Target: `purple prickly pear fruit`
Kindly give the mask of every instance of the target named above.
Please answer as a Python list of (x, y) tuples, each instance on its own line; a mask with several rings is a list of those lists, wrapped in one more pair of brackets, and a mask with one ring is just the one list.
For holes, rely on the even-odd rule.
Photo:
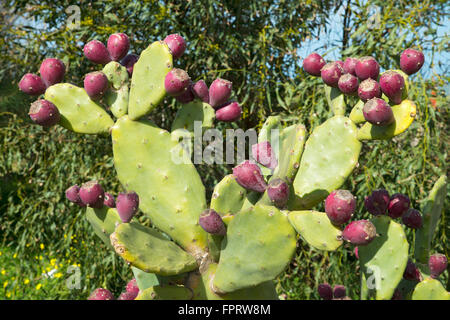
[(226, 234), (226, 228), (221, 217), (215, 210), (211, 209), (206, 209), (208, 210), (203, 211), (200, 216), (199, 219), (199, 225), (207, 232), (211, 234), (217, 235), (221, 235), (222, 236)]
[(326, 64), (325, 60), (318, 54), (316, 53), (312, 53), (305, 58), (303, 62), (303, 67), (304, 71), (311, 75), (318, 77), (321, 76), (321, 71), (322, 67)]
[(189, 103), (195, 99), (195, 97), (192, 91), (192, 84), (188, 85), (181, 94), (176, 96), (175, 99), (179, 102), (183, 104)]
[(400, 217), (409, 209), (410, 205), (410, 200), (406, 195), (399, 193), (395, 193), (397, 194), (392, 195), (389, 202), (388, 207), (388, 215), (392, 218), (398, 218)]
[(123, 58), (125, 57), (128, 52), (130, 47), (130, 43), (129, 39), (127, 35), (123, 33), (116, 33), (110, 35), (107, 42), (107, 49), (112, 60), (114, 61), (118, 61)]
[(271, 143), (267, 141), (256, 144), (252, 145), (252, 157), (259, 163), (264, 166), (273, 170), (277, 167), (278, 163), (276, 156), (271, 147)]
[(374, 190), (370, 196), (366, 196), (364, 201), (364, 205), (367, 211), (372, 214), (376, 216), (379, 215), (383, 215), (385, 214), (388, 207), (390, 201), (390, 197), (388, 191), (384, 189), (377, 189), (379, 190)]
[(85, 76), (84, 83), (84, 89), (91, 99), (96, 100), (101, 98), (104, 94), (108, 88), (108, 79), (106, 75), (102, 72), (100, 71), (96, 71), (90, 73)]
[(87, 206), (82, 202), (80, 197), (79, 194), (80, 187), (78, 185), (74, 185), (66, 189), (65, 194), (66, 198), (70, 201), (82, 207), (83, 207)]
[(356, 58), (350, 57), (345, 59), (343, 67), (345, 73), (348, 73), (353, 75), (356, 76), (355, 67), (358, 61), (358, 59)]
[(115, 300), (115, 298), (111, 292), (109, 290), (101, 288), (97, 288), (99, 289), (95, 289), (88, 298), (88, 300)]
[(441, 274), (446, 270), (448, 262), (446, 256), (442, 254), (434, 254), (430, 256), (428, 263), (429, 268), (431, 273), (431, 277), (434, 278), (438, 278), (440, 274)]
[(165, 89), (168, 94), (172, 96), (176, 96), (182, 94), (186, 88), (190, 85), (191, 81), (191, 80), (187, 72), (181, 69), (175, 68), (174, 68), (166, 75), (164, 85), (165, 83)]
[(320, 297), (325, 300), (331, 300), (333, 297), (333, 291), (331, 286), (327, 283), (323, 283), (318, 286), (318, 292)]
[(134, 65), (138, 60), (139, 58), (139, 56), (135, 54), (127, 54), (120, 62), (120, 64), (126, 68), (130, 77), (132, 76)]
[(231, 95), (232, 89), (232, 82), (224, 79), (218, 78), (211, 83), (209, 90), (210, 105), (216, 109), (222, 105), (227, 102)]
[(402, 71), (409, 75), (413, 74), (419, 71), (423, 65), (424, 63), (424, 56), (422, 52), (411, 48), (405, 50), (401, 53), (400, 60), (400, 67)]
[(46, 89), (46, 86), (42, 78), (35, 74), (30, 73), (26, 73), (21, 79), (19, 83), (19, 89), (23, 92), (29, 95), (36, 96), (40, 95), (44, 93)]
[(86, 44), (83, 49), (83, 52), (86, 58), (90, 60), (91, 62), (104, 65), (110, 62), (111, 58), (109, 53), (105, 45), (101, 42), (97, 40), (92, 40)]
[(168, 46), (174, 59), (177, 59), (182, 56), (186, 49), (186, 43), (183, 37), (178, 34), (172, 34), (167, 36), (164, 40), (164, 41)]
[(116, 204), (116, 208), (118, 212), (119, 216), (124, 223), (130, 222), (133, 217), (136, 213), (139, 207), (139, 196), (134, 192), (127, 193), (120, 193), (117, 197)]
[(368, 78), (360, 83), (358, 89), (358, 95), (360, 99), (364, 102), (366, 102), (371, 99), (376, 98), (381, 98), (382, 94), (380, 86), (378, 82), (370, 78)]
[(364, 80), (370, 78), (371, 78), (375, 80), (378, 78), (380, 67), (378, 63), (373, 57), (367, 56), (359, 59), (358, 60), (355, 67), (355, 72), (357, 76), (360, 80)]
[(59, 83), (63, 81), (66, 69), (64, 64), (61, 60), (54, 58), (46, 58), (42, 63), (40, 67), (40, 74), (42, 79), (47, 87), (48, 87), (54, 84)]
[(198, 80), (192, 87), (192, 91), (195, 97), (206, 103), (209, 103), (209, 90), (204, 80)]
[(338, 87), (341, 92), (348, 95), (352, 95), (356, 94), (358, 90), (359, 84), (357, 77), (351, 74), (348, 73), (341, 76), (338, 81)]
[(118, 300), (136, 300), (134, 299), (138, 296), (133, 293), (129, 292), (122, 292), (117, 299)]
[(344, 73), (344, 71), (340, 64), (336, 62), (330, 62), (332, 63), (328, 63), (322, 67), (321, 71), (321, 75), (323, 82), (329, 86), (338, 88), (338, 83), (339, 79)]
[(402, 221), (404, 225), (410, 228), (414, 229), (418, 229), (422, 227), (422, 223), (423, 223), (421, 214), (418, 210), (411, 208), (409, 208), (402, 216)]
[(395, 289), (394, 293), (391, 299), (392, 300), (403, 300), (403, 297), (400, 290), (399, 289)]
[(107, 192), (105, 192), (104, 199), (104, 205), (109, 207), (111, 208), (115, 208), (115, 201), (114, 196)]
[(359, 259), (358, 247), (355, 247), (354, 249), (354, 253), (357, 259)]
[(345, 69), (343, 69), (344, 67), (344, 62), (339, 60), (335, 61), (335, 62), (340, 65), (343, 70)]
[(422, 277), (419, 270), (415, 264), (410, 260), (408, 260), (406, 268), (404, 272), (403, 277), (406, 280), (415, 281), (419, 282), (422, 281)]
[(389, 98), (392, 103), (396, 105), (401, 103), (402, 99), (402, 95), (405, 87), (405, 82), (403, 76), (398, 73), (394, 71), (387, 71), (380, 76), (379, 82), (382, 92)]
[(373, 98), (368, 101), (364, 104), (363, 111), (364, 118), (369, 122), (374, 125), (379, 126), (386, 126), (390, 124), (394, 121), (394, 117), (392, 109), (387, 103), (387, 102), (382, 99), (378, 98)]
[(334, 298), (342, 298), (346, 296), (346, 287), (343, 285), (335, 285), (333, 288), (333, 294)]
[(216, 109), (215, 116), (217, 120), (225, 122), (233, 122), (239, 120), (241, 116), (242, 112), (242, 110), (240, 106), (237, 102), (231, 102), (227, 104), (226, 104), (218, 109)]
[(340, 225), (345, 223), (349, 221), (353, 214), (355, 210), (356, 206), (356, 200), (354, 196), (347, 190), (336, 190), (331, 193), (325, 200), (325, 211), (328, 217), (332, 223), (336, 225)]
[(342, 235), (343, 239), (355, 245), (361, 246), (369, 244), (373, 240), (375, 239), (376, 235), (376, 229), (372, 222), (368, 220), (357, 220), (359, 221), (354, 221), (347, 225), (343, 231)]
[(55, 105), (51, 102), (43, 99), (39, 99), (34, 102), (31, 105), (28, 113), (33, 122), (37, 124), (45, 127), (49, 127), (54, 125), (58, 123), (60, 119), (60, 115), (59, 111)]
[(287, 183), (281, 179), (277, 178), (271, 181), (270, 181), (267, 188), (267, 192), (268, 196), (273, 203), (274, 203), (276, 207), (280, 208), (284, 208), (286, 206), (289, 196), (289, 187)]
[(79, 191), (79, 195), (82, 202), (86, 205), (95, 208), (101, 208), (103, 207), (104, 197), (104, 191), (101, 185), (96, 181), (91, 181), (84, 183), (81, 187)]
[(262, 193), (267, 189), (267, 185), (264, 179), (260, 168), (254, 163), (247, 160), (242, 163), (234, 168), (233, 169), (233, 174), (237, 181), (239, 185), (240, 185), (246, 189)]
[(137, 282), (135, 278), (134, 278), (128, 282), (126, 286), (126, 292), (128, 292), (136, 295), (136, 297), (139, 293), (139, 288), (137, 284)]

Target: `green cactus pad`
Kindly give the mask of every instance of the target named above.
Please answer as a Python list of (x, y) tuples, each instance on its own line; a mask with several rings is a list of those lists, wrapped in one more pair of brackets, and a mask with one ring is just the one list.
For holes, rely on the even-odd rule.
[(326, 213), (314, 211), (291, 211), (288, 216), (289, 221), (295, 229), (306, 242), (313, 247), (320, 250), (334, 251), (335, 250), (342, 245), (342, 231), (331, 223)]
[(213, 261), (218, 262), (220, 258), (221, 244), (224, 237), (225, 236), (218, 235), (208, 234), (208, 245), (209, 253), (212, 258)]
[(366, 120), (363, 113), (364, 102), (361, 100), (360, 99), (354, 107), (353, 107), (349, 116), (350, 120), (351, 120), (356, 124), (358, 124), (366, 122)]
[(215, 187), (212, 195), (211, 200), (210, 208), (215, 210), (217, 212), (222, 216), (227, 215), (234, 215), (240, 211), (246, 198), (247, 190), (238, 184), (233, 174), (229, 174), (222, 179)]
[(161, 283), (160, 282), (157, 275), (153, 273), (148, 273), (141, 270), (135, 267), (131, 267), (133, 274), (140, 291), (142, 291), (148, 288), (159, 285)]
[(173, 67), (173, 61), (172, 56), (168, 47), (163, 41), (157, 41), (148, 46), (141, 54), (139, 60), (134, 64), (132, 76), (128, 111), (130, 119), (135, 120), (145, 115), (155, 108), (162, 100), (166, 94), (164, 83), (165, 78), (167, 74)]
[[(279, 161), (279, 156), (281, 144), (281, 134), (282, 130), (281, 117), (279, 116), (269, 116), (264, 123), (258, 135), (258, 143), (267, 141), (271, 143), (272, 149), (276, 157)], [(261, 169), (263, 176), (272, 175), (272, 170), (259, 164), (258, 165)], [(279, 130), (273, 132), (271, 130)]]
[(165, 276), (175, 275), (197, 269), (197, 264), (194, 257), (185, 252), (173, 242), (168, 240), (159, 232), (155, 230), (141, 225), (137, 223), (132, 222), (130, 223), (124, 223), (117, 226), (115, 232), (111, 234), (110, 239), (115, 251), (124, 259), (132, 265), (148, 273), (153, 273)]
[(104, 206), (100, 209), (96, 209), (89, 207), (86, 208), (86, 217), (89, 222), (93, 228), (95, 233), (99, 236), (106, 245), (112, 249), (110, 238), (110, 234), (114, 232), (117, 224), (121, 224), (122, 222), (115, 208), (111, 208)]
[(208, 104), (198, 100), (194, 101), (184, 105), (179, 109), (177, 113), (174, 121), (172, 125), (172, 131), (179, 129), (185, 129), (191, 132), (194, 132), (194, 121), (202, 121), (202, 128), (211, 128), (213, 125), (215, 117), (215, 110)]
[(115, 166), (119, 179), (126, 189), (134, 191), (140, 196), (140, 209), (148, 216), (156, 227), (167, 234), (189, 252), (195, 255), (204, 251), (207, 245), (207, 234), (198, 224), (199, 216), (206, 208), (205, 190), (198, 173), (187, 155), (178, 155), (177, 142), (172, 140), (170, 134), (165, 130), (159, 128), (148, 120), (133, 121), (125, 116), (118, 120), (112, 129), (112, 135), (114, 159)]
[(422, 228), (415, 231), (415, 250), (414, 252), (416, 260), (427, 265), (430, 254), (431, 245), (439, 219), (443, 210), (447, 189), (447, 177), (444, 175), (437, 180), (432, 189), (422, 208), (423, 222)]
[(235, 215), (234, 219), (229, 223), (226, 237), (222, 243), (222, 249), (219, 263), (213, 283), (216, 292), (226, 293), (260, 284), (273, 279), (283, 271), (295, 253), (296, 245), (296, 236), (295, 231), (289, 222), (286, 215), (274, 207), (269, 206), (257, 205)]
[(293, 191), (289, 197), (288, 208), (292, 210), (310, 209), (328, 196), (328, 194), (340, 187), (351, 173), (357, 164), (361, 148), (361, 144), (356, 137), (357, 129), (355, 125), (349, 118), (342, 116), (334, 116), (316, 128), (314, 130), (305, 145), (299, 169), (295, 177), (293, 184)]
[(401, 225), (392, 220), (387, 216), (378, 216), (370, 220), (376, 226), (377, 236), (372, 242), (365, 246), (358, 246), (359, 261), (361, 269), (365, 276), (369, 290), (376, 289), (376, 300), (386, 300), (391, 299), (395, 290), (402, 279), (407, 263), (409, 246), (403, 229)]
[(102, 71), (107, 76), (110, 86), (104, 97), (105, 101), (109, 107), (111, 111), (116, 118), (119, 118), (127, 113), (128, 109), (129, 91), (129, 78), (128, 74), (127, 69), (118, 62), (113, 61), (107, 64), (106, 64)]
[(47, 88), (45, 95), (45, 99), (53, 103), (59, 110), (61, 117), (59, 124), (68, 129), (78, 133), (94, 134), (107, 133), (114, 123), (113, 121), (106, 111), (89, 97), (84, 89), (68, 83), (58, 83)]
[(439, 280), (429, 278), (424, 280), (417, 284), (412, 295), (412, 300), (450, 300), (450, 292), (447, 292)]
[(389, 139), (402, 133), (411, 125), (416, 115), (416, 105), (412, 101), (408, 100), (404, 100), (398, 105), (392, 106), (392, 110), (394, 115), (394, 121), (392, 124), (385, 126), (377, 126), (370, 124), (372, 123), (366, 122), (358, 131), (357, 136), (359, 140), (384, 140)]
[(331, 87), (327, 85), (325, 85), (325, 93), (327, 101), (331, 111), (332, 111), (334, 115), (345, 115), (346, 108), (346, 104), (344, 98), (344, 94), (337, 88)]
[(135, 300), (188, 300), (192, 299), (192, 294), (191, 290), (183, 286), (169, 285), (164, 286), (157, 286), (151, 287), (139, 293)]

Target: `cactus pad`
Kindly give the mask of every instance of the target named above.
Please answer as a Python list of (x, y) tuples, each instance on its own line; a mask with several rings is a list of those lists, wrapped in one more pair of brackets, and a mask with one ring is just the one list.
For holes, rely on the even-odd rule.
[(59, 110), (61, 117), (59, 124), (68, 129), (78, 133), (94, 134), (103, 133), (108, 133), (109, 129), (113, 126), (114, 122), (105, 110), (92, 100), (90, 98), (84, 89), (68, 83), (59, 83), (47, 88), (45, 95), (45, 99), (53, 103)]
[(148, 46), (141, 54), (139, 59), (134, 66), (132, 76), (128, 111), (130, 119), (136, 120), (153, 110), (162, 100), (166, 94), (164, 83), (165, 78), (167, 74), (173, 67), (173, 61), (172, 56), (168, 47), (163, 41), (157, 41)]
[[(258, 143), (264, 142), (266, 141), (270, 142), (273, 151), (277, 159), (280, 160), (280, 153), (281, 141), (280, 137), (282, 130), (281, 120), (280, 116), (269, 116), (264, 123), (258, 135)], [(272, 175), (272, 170), (262, 165), (258, 164), (261, 169), (263, 176)], [(271, 131), (274, 130), (274, 132)]]
[(137, 296), (135, 300), (188, 300), (192, 299), (192, 294), (191, 290), (183, 286), (171, 285), (166, 285), (164, 286), (154, 286), (144, 290)]
[(229, 215), (233, 215), (237, 213), (241, 210), (247, 194), (247, 190), (241, 186), (237, 183), (235, 178), (231, 173), (222, 179), (215, 187), (211, 199), (211, 203), (210, 208), (213, 209), (222, 216)]
[(135, 267), (131, 267), (134, 277), (140, 290), (141, 291), (142, 291), (150, 287), (159, 285), (161, 283), (160, 282), (157, 275), (153, 273), (147, 273)]
[(363, 113), (364, 102), (361, 100), (360, 99), (354, 107), (353, 107), (349, 116), (350, 120), (351, 120), (356, 124), (362, 123), (366, 122), (366, 120)]
[(117, 62), (113, 61), (104, 66), (103, 71), (107, 77), (110, 85), (108, 90), (105, 94), (104, 98), (111, 111), (116, 118), (119, 118), (127, 113), (128, 109), (129, 91), (129, 78), (128, 73), (126, 68)]
[(427, 278), (416, 285), (412, 295), (412, 300), (450, 300), (450, 292), (447, 292), (439, 280), (434, 279), (430, 278)]
[(95, 233), (99, 236), (106, 245), (112, 249), (110, 238), (110, 234), (114, 232), (116, 225), (121, 224), (122, 222), (115, 208), (109, 208), (106, 206), (104, 206), (100, 209), (88, 207), (86, 209), (86, 217), (89, 222), (93, 228)]
[(196, 100), (194, 101), (189, 103), (182, 106), (178, 111), (172, 125), (172, 131), (179, 129), (185, 129), (191, 132), (194, 132), (194, 121), (202, 121), (202, 128), (211, 128), (213, 125), (215, 117), (215, 111), (209, 104)]
[(326, 213), (314, 211), (291, 211), (288, 216), (289, 221), (295, 229), (306, 242), (313, 247), (320, 250), (334, 251), (335, 250), (342, 245), (342, 231), (331, 223)]
[(331, 87), (327, 85), (325, 85), (325, 93), (327, 101), (331, 111), (332, 111), (334, 115), (345, 115), (346, 108), (346, 104), (344, 98), (344, 94), (337, 88)]
[(159, 232), (153, 229), (131, 222), (133, 223), (124, 223), (117, 226), (115, 232), (110, 235), (111, 242), (116, 252), (124, 259), (132, 265), (148, 273), (153, 273), (165, 276), (174, 275), (194, 270), (198, 267), (196, 261), (192, 256), (185, 252), (174, 243), (168, 240)]

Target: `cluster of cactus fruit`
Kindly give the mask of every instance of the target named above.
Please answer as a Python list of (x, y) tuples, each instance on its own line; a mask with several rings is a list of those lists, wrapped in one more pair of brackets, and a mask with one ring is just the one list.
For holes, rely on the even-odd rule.
[[(129, 53), (130, 43), (126, 34), (111, 34), (106, 45), (95, 39), (86, 44), (83, 51), (86, 58), (96, 64), (104, 65), (102, 70), (85, 75), (84, 88), (63, 82), (65, 65), (57, 59), (45, 59), (39, 75), (25, 74), (18, 86), (23, 92), (37, 96), (44, 94), (44, 99), (39, 99), (30, 107), (30, 117), (36, 123), (45, 127), (57, 124), (78, 133), (111, 135), (115, 170), (125, 191), (115, 198), (105, 191), (98, 181), (90, 181), (80, 186), (74, 185), (66, 190), (66, 198), (76, 205), (86, 208), (86, 217), (101, 240), (132, 266), (135, 284), (118, 299), (277, 299), (274, 280), (287, 266), (295, 254), (297, 241), (304, 241), (317, 250), (335, 251), (347, 240), (358, 247), (361, 270), (361, 299), (391, 299), (400, 287), (414, 289), (413, 298), (449, 298), (448, 294), (437, 279), (427, 277), (429, 269), (423, 267), (423, 261), (428, 258), (436, 225), (442, 210), (446, 181), (445, 175), (439, 179), (422, 209), (423, 220), (415, 236), (415, 257), (422, 281), (413, 287), (400, 281), (407, 267), (409, 246), (402, 226), (392, 219), (402, 216), (405, 226), (415, 225), (415, 212), (406, 209), (404, 196), (375, 191), (365, 202), (367, 210), (375, 215), (374, 219), (349, 222), (356, 208), (356, 198), (348, 191), (339, 189), (357, 165), (363, 141), (390, 139), (405, 131), (414, 121), (416, 105), (407, 99), (408, 75), (386, 71), (379, 79), (385, 100), (393, 104), (389, 118), (385, 117), (386, 107), (379, 107), (380, 93), (372, 93), (367, 81), (377, 82), (379, 67), (374, 59), (360, 59), (326, 65), (317, 53), (304, 60), (304, 70), (325, 80), (325, 96), (334, 115), (309, 134), (302, 124), (284, 125), (280, 116), (269, 116), (258, 134), (258, 142), (251, 147), (251, 158), (239, 164), (215, 186), (209, 207), (206, 202), (205, 188), (189, 155), (183, 154), (181, 163), (172, 161), (181, 137), (193, 139), (195, 122), (201, 123), (202, 129), (214, 127), (214, 120), (232, 122), (241, 118), (242, 109), (238, 102), (232, 100), (232, 82), (220, 78), (214, 79), (209, 88), (203, 80), (193, 82), (184, 70), (173, 67), (173, 60), (182, 57), (187, 44), (179, 34), (173, 34), (151, 44), (138, 55)], [(143, 118), (163, 102), (167, 95), (181, 103), (170, 132)], [(358, 86), (360, 80), (361, 99), (347, 118), (345, 94), (353, 94)], [(413, 55), (406, 53), (401, 69), (410, 74), (420, 69)], [(88, 299), (97, 300), (115, 299), (107, 289), (99, 288)], [(347, 299), (345, 288), (341, 285), (326, 294), (328, 298)], [(136, 215), (140, 210), (150, 218), (151, 226), (142, 225)], [(375, 287), (367, 286), (366, 281), (374, 271), (378, 275)], [(312, 209), (325, 200), (325, 213)], [(369, 101), (375, 101), (376, 105), (366, 107)]]

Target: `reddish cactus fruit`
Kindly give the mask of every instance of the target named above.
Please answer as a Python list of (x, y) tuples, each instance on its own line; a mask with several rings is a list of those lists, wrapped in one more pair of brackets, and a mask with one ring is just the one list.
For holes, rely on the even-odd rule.
[(209, 90), (204, 80), (199, 80), (193, 85), (192, 90), (193, 93), (195, 97), (206, 103), (209, 103)]
[(167, 36), (164, 40), (164, 41), (168, 46), (174, 59), (177, 59), (182, 56), (186, 49), (186, 43), (183, 37), (178, 34), (172, 34)]
[(399, 288), (395, 289), (394, 293), (391, 299), (392, 300), (403, 300), (403, 297), (400, 290), (398, 289)]
[(86, 44), (83, 49), (83, 52), (86, 58), (90, 60), (91, 62), (104, 65), (110, 62), (111, 58), (109, 53), (105, 45), (101, 42), (97, 40), (92, 40)]
[(389, 98), (392, 103), (396, 105), (401, 103), (402, 99), (403, 92), (405, 87), (405, 82), (403, 76), (398, 73), (394, 71), (387, 71), (381, 75), (379, 81), (382, 92)]
[(45, 94), (46, 86), (42, 78), (35, 74), (30, 73), (26, 73), (21, 79), (18, 85), (20, 90), (28, 95), (37, 96), (43, 94), (44, 92)]
[(108, 88), (108, 79), (106, 75), (102, 72), (100, 71), (96, 71), (90, 73), (85, 76), (84, 83), (84, 89), (91, 99), (96, 100), (101, 98), (104, 94)]
[(348, 95), (352, 95), (356, 94), (358, 90), (359, 84), (357, 77), (351, 74), (348, 73), (343, 75), (339, 78), (338, 84), (339, 90), (343, 93)]
[(355, 247), (354, 249), (354, 253), (356, 258), (359, 259), (359, 256), (358, 247)]
[(325, 66), (326, 62), (325, 61), (320, 55), (316, 53), (312, 53), (305, 58), (303, 62), (303, 67), (304, 71), (313, 76), (317, 77), (321, 76), (321, 70), (323, 66)]
[(166, 75), (164, 85), (165, 83), (165, 89), (168, 94), (172, 96), (176, 96), (182, 94), (185, 90), (191, 83), (191, 80), (187, 72), (181, 69), (174, 68)]
[(320, 284), (317, 289), (320, 297), (325, 300), (331, 300), (333, 297), (333, 291), (331, 286), (327, 283), (322, 283), (324, 284)]
[(128, 282), (126, 286), (126, 292), (128, 292), (134, 294), (136, 297), (139, 293), (139, 288), (137, 284), (137, 282), (135, 278), (134, 278)]
[(101, 185), (96, 181), (90, 181), (88, 182), (83, 184), (80, 189), (79, 194), (81, 201), (86, 205), (95, 208), (101, 208), (103, 207), (104, 197), (104, 191)]
[(412, 208), (409, 208), (402, 216), (402, 221), (404, 225), (410, 228), (414, 229), (418, 229), (422, 227), (423, 220), (422, 217), (421, 213), (417, 210)]
[(130, 77), (132, 76), (133, 72), (134, 64), (138, 61), (139, 57), (138, 55), (134, 54), (127, 54), (120, 62), (120, 64), (126, 68)]
[(192, 82), (191, 84), (187, 86), (181, 94), (176, 96), (175, 99), (179, 102), (183, 104), (189, 103), (195, 99), (195, 97), (192, 91)]
[(373, 57), (367, 56), (359, 59), (355, 67), (355, 72), (357, 76), (360, 80), (364, 80), (370, 78), (371, 78), (375, 80), (378, 78), (380, 67), (378, 63)]
[(116, 204), (116, 208), (118, 212), (119, 216), (124, 223), (129, 223), (138, 210), (139, 206), (139, 196), (134, 192), (130, 192), (128, 193), (120, 193), (117, 197)]
[(38, 99), (38, 100), (32, 103), (28, 113), (30, 117), (33, 122), (44, 127), (49, 127), (54, 125), (58, 123), (60, 119), (60, 115), (59, 111), (55, 105), (51, 102), (47, 100), (42, 99)]
[(343, 67), (345, 73), (348, 73), (352, 75), (356, 76), (355, 68), (358, 61), (358, 59), (356, 58), (350, 57), (345, 59)]
[(400, 57), (400, 67), (402, 71), (409, 75), (413, 74), (419, 71), (423, 65), (424, 63), (424, 56), (422, 52), (411, 48), (410, 48), (403, 51)]
[(376, 235), (376, 229), (372, 222), (368, 220), (357, 220), (359, 221), (354, 221), (347, 225), (344, 230), (342, 234), (343, 239), (355, 245), (362, 246), (368, 244), (375, 239)]
[(111, 292), (109, 290), (101, 288), (97, 288), (99, 289), (95, 289), (88, 298), (88, 300), (115, 300), (115, 298)]
[(364, 104), (363, 111), (364, 118), (369, 122), (374, 125), (379, 126), (386, 126), (390, 124), (394, 121), (394, 117), (392, 109), (383, 99), (377, 98), (373, 98), (368, 101)]
[(389, 202), (388, 207), (388, 215), (392, 218), (398, 218), (400, 217), (409, 209), (410, 205), (410, 200), (406, 195), (399, 193), (395, 193), (397, 194), (392, 195)]
[(365, 198), (364, 205), (367, 211), (372, 214), (376, 216), (379, 215), (383, 215), (385, 214), (388, 207), (390, 201), (390, 197), (388, 191), (384, 189), (379, 189), (374, 191), (373, 191), (371, 195), (366, 197)]
[(344, 63), (345, 62), (339, 60), (335, 61), (335, 62), (340, 65), (343, 70), (344, 70)]
[(264, 179), (260, 168), (254, 163), (247, 160), (242, 163), (234, 168), (233, 169), (233, 174), (239, 184), (246, 189), (262, 193), (267, 189), (267, 185)]
[(356, 206), (356, 200), (354, 196), (347, 190), (336, 190), (331, 193), (325, 200), (325, 211), (328, 217), (332, 223), (336, 225), (340, 225), (348, 222), (352, 216), (355, 210)]
[(404, 272), (403, 277), (406, 280), (415, 281), (419, 282), (422, 281), (422, 277), (419, 270), (415, 264), (410, 260), (408, 260), (406, 268)]
[(66, 198), (70, 201), (82, 207), (83, 207), (87, 206), (82, 202), (80, 197), (79, 194), (80, 187), (78, 185), (74, 185), (66, 189), (65, 194)]
[(107, 42), (107, 49), (109, 53), (112, 60), (114, 61), (118, 61), (126, 56), (129, 50), (130, 46), (130, 42), (128, 36), (124, 33), (117, 33), (110, 35)]
[(134, 299), (138, 296), (133, 293), (129, 292), (122, 292), (117, 299), (118, 300), (136, 300)]
[(115, 208), (115, 200), (113, 195), (107, 192), (105, 192), (104, 199), (104, 205), (109, 207), (111, 208)]
[(236, 121), (240, 119), (242, 114), (242, 110), (240, 106), (237, 102), (230, 102), (230, 103), (223, 106), (216, 110), (215, 115), (217, 120), (225, 122), (231, 122)]
[(264, 166), (273, 170), (277, 167), (278, 163), (276, 156), (272, 149), (270, 142), (266, 141), (265, 142), (261, 142), (257, 144), (252, 145), (252, 157), (260, 164)]
[(334, 298), (342, 298), (346, 297), (346, 287), (343, 285), (335, 285), (333, 288), (333, 294)]
[(207, 232), (211, 234), (217, 235), (221, 235), (222, 236), (226, 234), (226, 228), (221, 217), (215, 210), (211, 209), (206, 209), (208, 210), (203, 211), (200, 216), (199, 219), (199, 225)]
[(54, 84), (59, 83), (63, 81), (66, 69), (64, 64), (61, 60), (54, 58), (46, 58), (42, 63), (40, 67), (40, 74), (42, 79), (47, 87), (48, 87)]
[(330, 62), (332, 63), (327, 63), (321, 70), (321, 75), (323, 82), (329, 86), (338, 88), (338, 84), (339, 78), (343, 75), (344, 71), (340, 64), (339, 64), (335, 62)]
[(224, 79), (218, 78), (214, 80), (210, 86), (209, 91), (210, 105), (216, 109), (228, 101), (231, 95), (232, 91), (232, 82)]
[(436, 278), (446, 270), (448, 262), (446, 256), (442, 254), (434, 254), (430, 256), (428, 263), (432, 278)]
[(267, 188), (267, 192), (268, 196), (272, 202), (273, 203), (274, 203), (276, 207), (280, 208), (284, 208), (286, 206), (289, 196), (289, 187), (287, 183), (281, 179), (277, 178), (269, 182), (269, 184)]
[(360, 83), (357, 92), (358, 90), (358, 95), (360, 99), (364, 102), (366, 102), (371, 99), (376, 98), (381, 98), (382, 94), (380, 86), (378, 82), (370, 78), (368, 78)]

